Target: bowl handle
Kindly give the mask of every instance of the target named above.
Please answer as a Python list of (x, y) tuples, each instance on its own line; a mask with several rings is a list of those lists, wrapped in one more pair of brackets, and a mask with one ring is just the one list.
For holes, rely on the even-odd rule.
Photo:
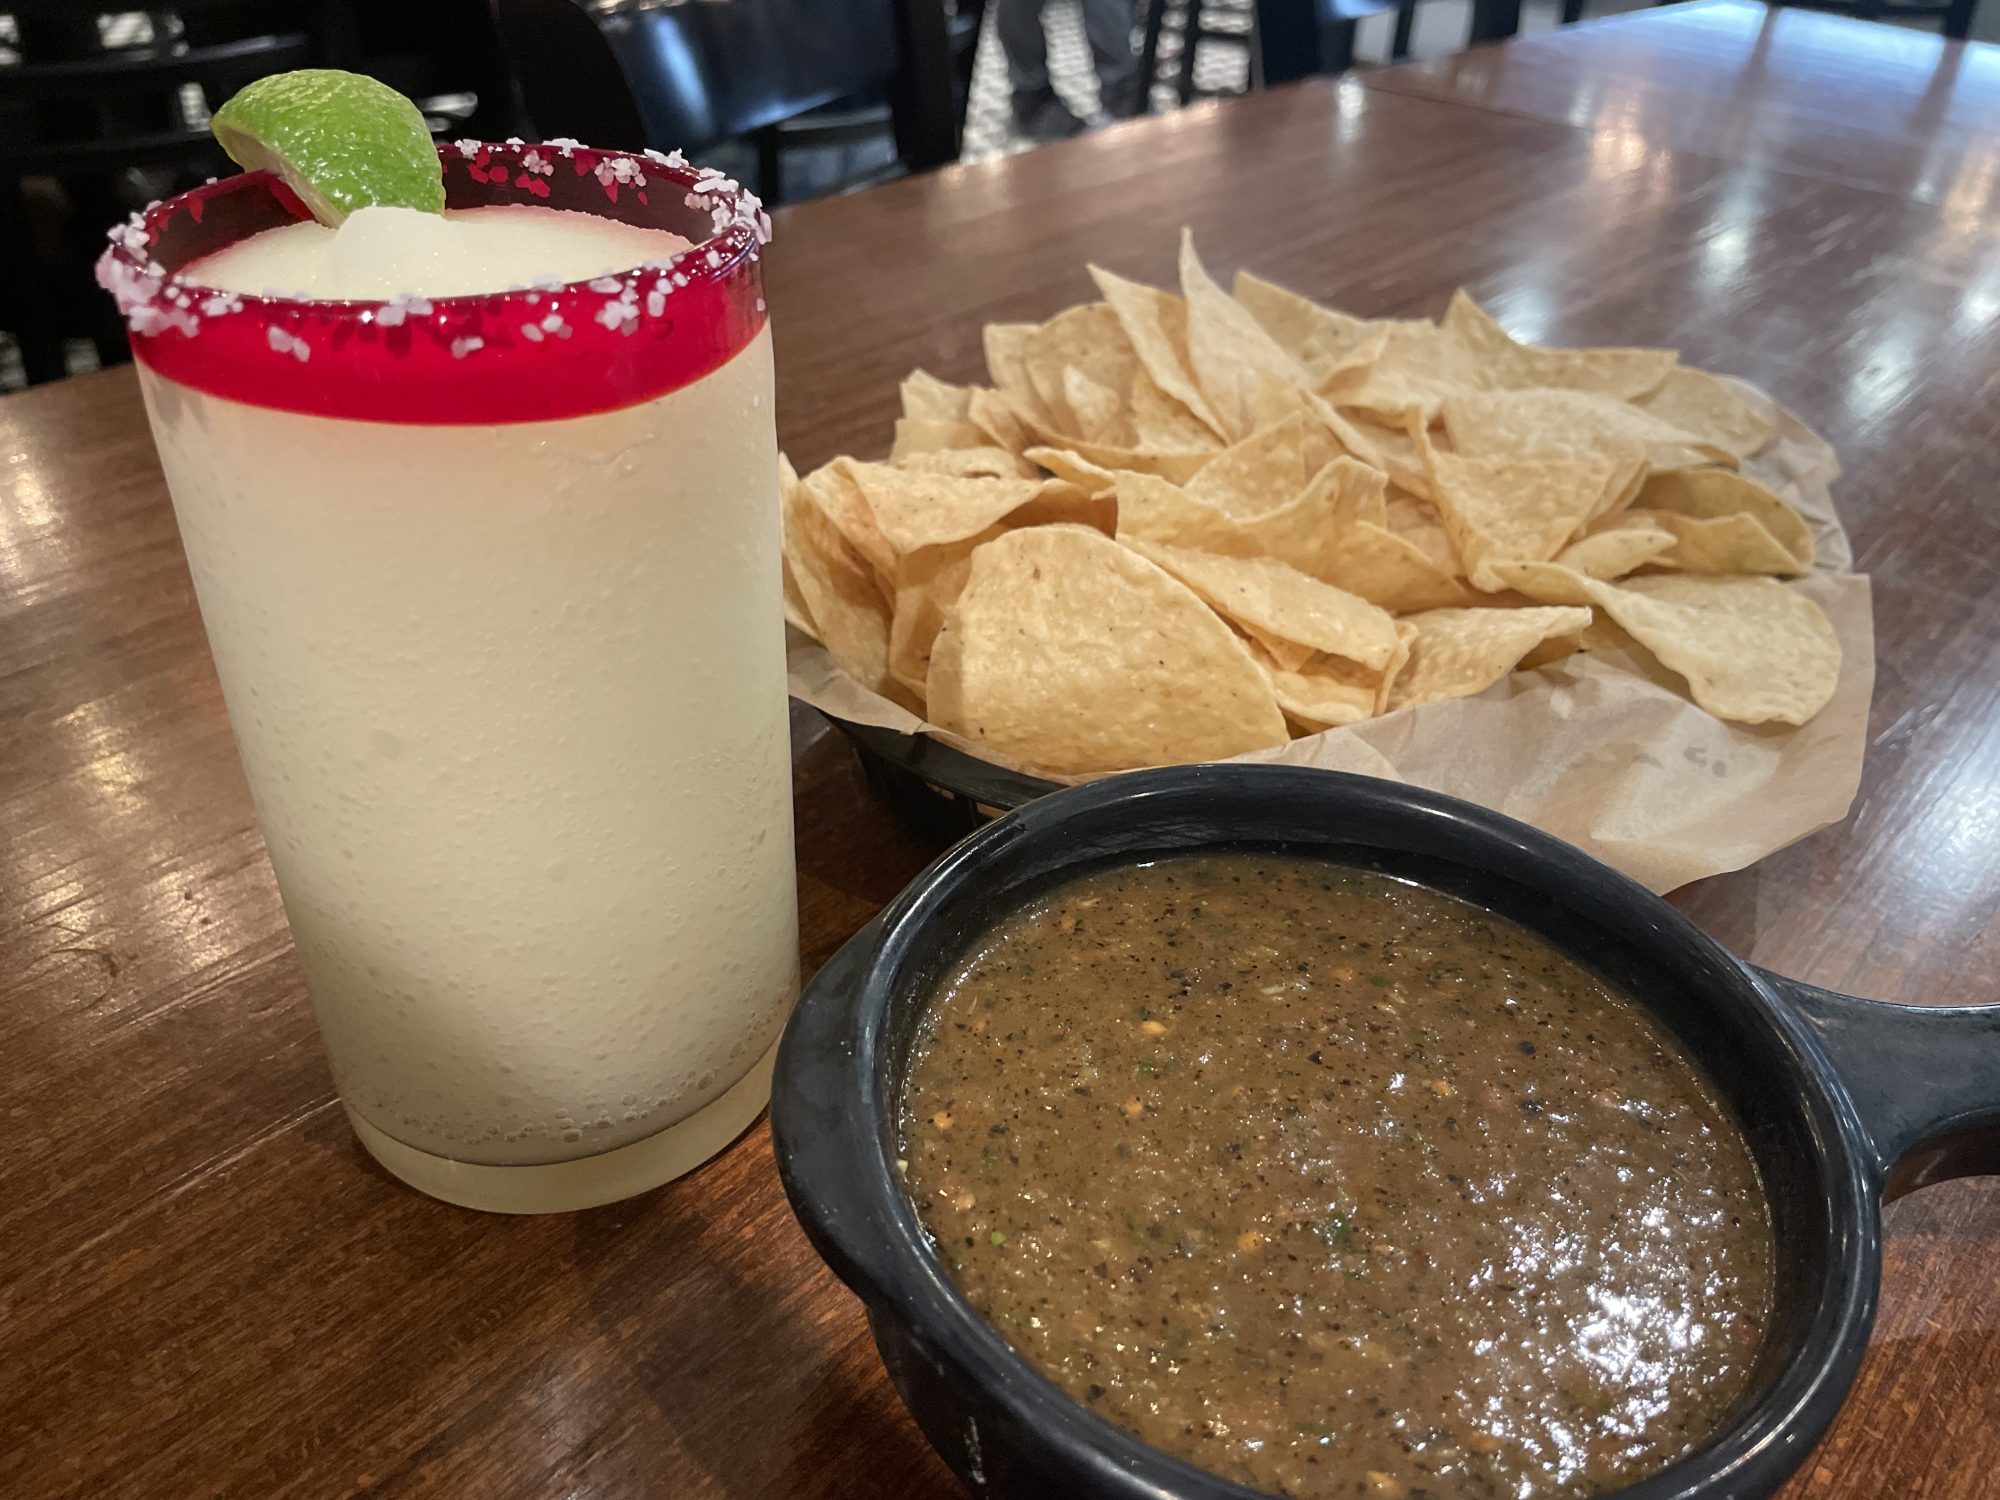
[(1935, 1182), (1966, 1176), (2000, 1174), (2000, 1005), (1945, 1007), (1893, 1004), (1851, 997), (1745, 965), (1799, 1010), (1827, 1049), (1868, 1130), (1885, 1183), (1885, 1200)]

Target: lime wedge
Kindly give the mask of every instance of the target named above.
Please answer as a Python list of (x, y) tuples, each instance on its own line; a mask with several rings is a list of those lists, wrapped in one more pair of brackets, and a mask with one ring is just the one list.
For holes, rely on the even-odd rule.
[(339, 70), (307, 69), (272, 75), (247, 85), (212, 115), (211, 131), (228, 155), (247, 170), (269, 170), (279, 175), (323, 224), (336, 225), (355, 209), (373, 205), (395, 206), (436, 213), (444, 208), (444, 192), (438, 155), (421, 113), (409, 99), (375, 79)]

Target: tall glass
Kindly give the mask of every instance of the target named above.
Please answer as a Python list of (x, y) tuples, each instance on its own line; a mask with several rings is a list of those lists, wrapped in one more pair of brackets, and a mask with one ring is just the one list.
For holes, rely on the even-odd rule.
[(593, 282), (435, 301), (315, 302), (236, 296), (177, 283), (175, 271), (240, 237), (306, 216), (287, 190), (263, 173), (227, 179), (161, 205), (116, 232), (99, 274), (127, 312), (147, 406), (233, 726), (342, 1101), (363, 1144), (388, 1170), (429, 1194), (478, 1208), (531, 1213), (580, 1207), (638, 1193), (695, 1167), (745, 1129), (764, 1105), (776, 1037), (797, 986), (797, 952), (771, 356), (758, 256), (766, 227), (754, 201), (668, 157), (468, 144), (442, 151), (451, 207), (517, 202), (577, 209), (676, 232), (697, 243), (685, 256)]

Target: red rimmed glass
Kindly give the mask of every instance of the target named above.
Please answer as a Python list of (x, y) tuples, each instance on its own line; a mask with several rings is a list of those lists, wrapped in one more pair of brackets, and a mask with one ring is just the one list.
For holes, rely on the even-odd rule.
[(611, 1201), (680, 1175), (723, 1147), (762, 1110), (776, 1037), (797, 986), (797, 952), (770, 345), (758, 254), (769, 229), (753, 197), (672, 157), (466, 142), (442, 150), (448, 207), (564, 207), (676, 233), (697, 243), (679, 256), (593, 279), (453, 298), (325, 302), (242, 296), (181, 281), (176, 273), (224, 245), (305, 216), (293, 195), (262, 173), (211, 183), (115, 229), (99, 275), (128, 315), (143, 390), (228, 707), (342, 1101), (365, 1147), (394, 1173), (431, 1194), (479, 1208), (539, 1212)]
[(634, 404), (700, 379), (740, 350), (765, 324), (759, 247), (769, 230), (759, 205), (728, 180), (661, 154), (637, 156), (564, 145), (466, 143), (440, 150), (449, 209), (518, 204), (579, 211), (681, 235), (696, 247), (675, 259), (580, 283), (532, 287), (482, 296), (312, 303), (221, 292), (178, 281), (178, 273), (202, 257), (255, 233), (311, 217), (293, 193), (267, 173), (221, 179), (153, 207), (114, 232), (98, 274), (128, 317), (136, 358), (162, 375), (210, 394), (311, 414), (390, 422), (487, 423), (570, 416)]

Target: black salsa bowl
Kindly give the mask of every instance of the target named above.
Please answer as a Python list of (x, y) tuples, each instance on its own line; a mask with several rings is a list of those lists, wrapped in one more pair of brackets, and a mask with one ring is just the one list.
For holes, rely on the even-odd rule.
[(1023, 1500), (1076, 1495), (1122, 1500), (1253, 1500), (1258, 1493), (1163, 1453), (1090, 1411), (1035, 1370), (956, 1291), (920, 1224), (895, 1169), (897, 1112), (906, 1064), (936, 983), (989, 926), (1052, 884), (1096, 866), (1206, 848), (1276, 849), (1382, 870), (1461, 897), (1519, 923), (1602, 975), (1678, 1035), (1734, 1107), (1767, 1188), (1777, 1245), (1775, 1312), (1743, 1399), (1698, 1448), (1665, 1470), (1616, 1492), (1624, 1500), (1712, 1500), (1769, 1495), (1804, 1462), (1846, 1396), (1873, 1323), (1881, 1265), (1880, 1207), (1884, 1199), (1946, 1177), (2000, 1171), (2000, 1007), (1909, 1007), (1852, 999), (1771, 974), (1735, 958), (1647, 890), (1561, 841), (1471, 804), (1380, 780), (1291, 767), (1209, 765), (1136, 773), (1046, 795), (990, 823), (943, 855), (823, 968), (804, 993), (782, 1041), (770, 1110), (778, 1163), (788, 1197), (815, 1247), (862, 1301), (888, 1373), (930, 1442), (974, 1493)]

